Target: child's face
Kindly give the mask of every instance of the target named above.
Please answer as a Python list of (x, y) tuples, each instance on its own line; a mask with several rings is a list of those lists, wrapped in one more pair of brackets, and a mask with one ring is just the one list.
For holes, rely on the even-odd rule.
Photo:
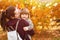
[(28, 14), (22, 14), (21, 17), (23, 19), (28, 19)]

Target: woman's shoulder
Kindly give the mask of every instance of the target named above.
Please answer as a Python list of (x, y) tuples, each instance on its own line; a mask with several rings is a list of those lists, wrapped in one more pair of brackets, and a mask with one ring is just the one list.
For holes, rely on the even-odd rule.
[(6, 24), (8, 25), (12, 25), (16, 24), (16, 23), (18, 19), (13, 19), (9, 20)]
[(7, 22), (12, 22), (12, 23), (17, 21), (19, 19), (12, 19)]

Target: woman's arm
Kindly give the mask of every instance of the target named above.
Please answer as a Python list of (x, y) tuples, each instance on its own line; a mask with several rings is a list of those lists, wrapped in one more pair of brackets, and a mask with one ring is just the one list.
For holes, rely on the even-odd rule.
[(13, 26), (16, 24), (17, 20), (9, 20), (6, 24), (6, 26), (7, 30), (12, 29), (10, 30), (14, 30), (15, 27)]

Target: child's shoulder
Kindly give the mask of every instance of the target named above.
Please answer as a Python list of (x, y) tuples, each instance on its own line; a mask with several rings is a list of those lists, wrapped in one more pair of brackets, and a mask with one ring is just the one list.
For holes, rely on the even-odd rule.
[(29, 19), (27, 20), (31, 21), (33, 20)]
[(32, 22), (32, 20), (30, 19), (28, 19), (28, 22)]

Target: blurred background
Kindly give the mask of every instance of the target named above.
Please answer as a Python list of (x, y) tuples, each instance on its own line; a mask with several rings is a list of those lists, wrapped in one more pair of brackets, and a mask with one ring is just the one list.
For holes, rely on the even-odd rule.
[[(60, 40), (60, 0), (0, 0), (0, 18), (1, 20), (1, 14), (4, 9), (5, 11), (7, 7), (12, 5), (13, 6), (18, 6), (19, 9), (22, 9), (26, 7), (28, 8), (30, 12), (31, 18), (34, 24), (34, 28), (35, 34), (32, 38), (32, 40)], [(0, 25), (0, 40), (7, 40), (6, 32), (2, 31), (3, 30)], [(0, 22), (1, 22), (2, 21), (0, 21)]]

